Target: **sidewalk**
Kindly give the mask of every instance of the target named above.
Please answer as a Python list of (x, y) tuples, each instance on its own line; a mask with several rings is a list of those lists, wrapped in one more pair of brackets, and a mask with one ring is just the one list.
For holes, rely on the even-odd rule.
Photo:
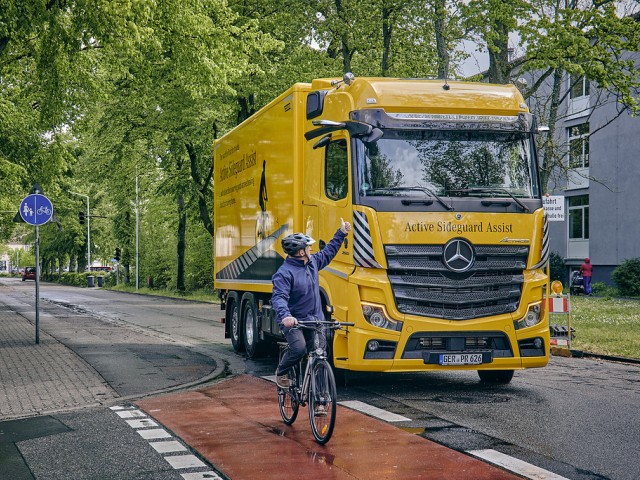
[(0, 421), (8, 419), (36, 415), (83, 406), (95, 405), (120, 397), (91, 366), (67, 347), (40, 329), (40, 344), (35, 344), (35, 325), (25, 317), (17, 313), (4, 303), (0, 303)]

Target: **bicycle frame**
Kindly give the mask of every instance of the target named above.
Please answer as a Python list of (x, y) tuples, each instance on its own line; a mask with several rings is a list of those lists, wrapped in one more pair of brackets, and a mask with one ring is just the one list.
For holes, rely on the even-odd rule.
[[(331, 437), (335, 423), (337, 396), (334, 375), (331, 367), (327, 359), (326, 348), (320, 346), (320, 332), (324, 327), (336, 329), (354, 325), (353, 323), (339, 322), (331, 322), (314, 318), (311, 322), (299, 323), (298, 328), (313, 329), (313, 347), (307, 354), (307, 359), (304, 374), (302, 372), (302, 364), (304, 357), (290, 369), (289, 374), (290, 385), (287, 389), (278, 388), (278, 399), (280, 411), (284, 422), (288, 425), (292, 425), (297, 417), (299, 406), (309, 406), (309, 419), (314, 437), (318, 443), (325, 444)], [(288, 349), (288, 343), (280, 343), (280, 354), (283, 355)]]
[(297, 400), (301, 406), (306, 406), (308, 400), (311, 382), (315, 380), (311, 374), (314, 363), (319, 360), (327, 360), (326, 349), (319, 348), (319, 340), (317, 327), (304, 326), (301, 328), (313, 328), (314, 332), (314, 337), (313, 341), (314, 345), (314, 349), (307, 354), (307, 359), (303, 375), (302, 373), (302, 368), (305, 357), (304, 357), (293, 367), (295, 372), (295, 383), (294, 390), (297, 396)]

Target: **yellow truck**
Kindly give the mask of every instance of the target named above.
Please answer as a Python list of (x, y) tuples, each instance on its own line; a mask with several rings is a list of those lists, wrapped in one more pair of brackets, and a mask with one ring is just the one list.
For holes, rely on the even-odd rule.
[(285, 259), (279, 241), (290, 233), (303, 232), (318, 240), (314, 247), (322, 249), (344, 218), (354, 226), (335, 259), (320, 274), (322, 300), (336, 320), (356, 323), (345, 332), (338, 331), (329, 343), (334, 366), (345, 370), (394, 372), (475, 369), (483, 382), (508, 383), (517, 369), (546, 366), (549, 356), (549, 327), (547, 310), (549, 235), (542, 204), (534, 136), (541, 129), (514, 85), (389, 78), (355, 78), (348, 73), (341, 79), (318, 79), (308, 83), (298, 83), (214, 143), (214, 284), (221, 294), (226, 333), (236, 351), (245, 351), (249, 357), (258, 355), (281, 334), (270, 304), (272, 275)]

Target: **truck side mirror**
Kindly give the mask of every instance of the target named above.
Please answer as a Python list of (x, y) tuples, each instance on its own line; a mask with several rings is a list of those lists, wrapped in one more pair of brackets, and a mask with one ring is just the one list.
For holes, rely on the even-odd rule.
[(313, 145), (313, 149), (321, 148), (325, 146), (330, 143), (332, 136), (329, 134), (323, 137), (319, 140)]

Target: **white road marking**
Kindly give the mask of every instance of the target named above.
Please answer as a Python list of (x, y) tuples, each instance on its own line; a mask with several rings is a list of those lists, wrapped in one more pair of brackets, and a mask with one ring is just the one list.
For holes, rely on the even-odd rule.
[(175, 469), (206, 467), (206, 465), (194, 455), (179, 455), (177, 456), (164, 456), (165, 460)]
[(153, 442), (148, 443), (158, 452), (161, 453), (168, 453), (181, 451), (185, 451), (188, 449), (179, 442), (174, 440), (169, 441), (165, 441)]
[(145, 430), (137, 430), (138, 434), (140, 434), (143, 438), (147, 440), (165, 438), (170, 438), (171, 436), (167, 431), (161, 428)]
[(144, 413), (139, 410), (125, 410), (121, 411), (115, 411), (115, 412), (119, 417), (124, 419), (131, 418), (136, 418), (147, 417)]
[[(169, 432), (162, 428), (143, 429), (146, 427), (158, 427), (158, 423), (147, 417), (145, 413), (132, 407), (118, 406), (108, 407), (121, 418), (143, 438), (147, 440), (149, 443), (158, 453), (162, 454), (164, 459), (176, 470), (188, 468), (208, 469), (204, 471), (180, 474), (186, 480), (223, 480), (216, 472), (209, 470), (213, 467), (206, 464), (193, 454), (165, 455), (164, 454), (169, 454), (188, 451), (187, 447), (180, 442), (174, 439)], [(128, 418), (132, 420), (125, 420)]]
[(135, 420), (126, 420), (126, 423), (133, 428), (136, 429), (148, 427), (158, 427), (158, 424), (152, 420), (147, 418), (143, 419)]
[(411, 419), (373, 406), (360, 401), (344, 401), (342, 402), (337, 402), (341, 405), (351, 409), (359, 411), (368, 415), (373, 416), (388, 422), (402, 422), (411, 421)]
[(510, 456), (491, 449), (479, 450), (466, 451), (471, 455), (530, 479), (535, 480), (567, 480), (566, 477), (561, 476), (536, 466)]

